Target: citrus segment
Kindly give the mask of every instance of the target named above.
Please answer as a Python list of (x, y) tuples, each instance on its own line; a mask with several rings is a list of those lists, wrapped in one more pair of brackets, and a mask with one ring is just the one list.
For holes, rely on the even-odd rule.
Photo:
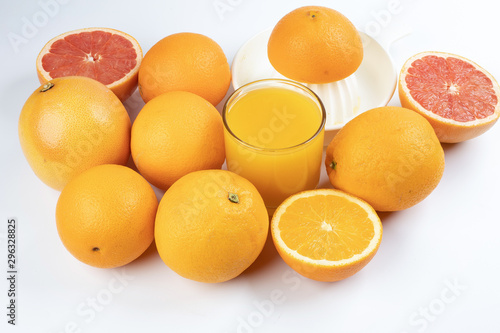
[(379, 218), (373, 208), (365, 202), (342, 191), (330, 189), (321, 189), (302, 192), (292, 196), (285, 200), (276, 211), (271, 222), (271, 229), (274, 242), (277, 249), (284, 261), (299, 273), (309, 278), (321, 281), (337, 281), (353, 275), (366, 265), (375, 254), (380, 244), (382, 236), (382, 226)]
[(422, 52), (408, 59), (402, 69), (399, 81), (399, 89), (401, 104), (418, 112), (427, 118), (435, 130), (441, 142), (458, 142), (473, 138), (483, 133), (493, 125), (500, 115), (499, 97), (500, 89), (494, 78), (486, 71), (471, 61), (460, 56), (441, 52)]
[(85, 76), (96, 80), (106, 85), (122, 100), (128, 98), (137, 87), (137, 79), (139, 67), (142, 59), (142, 50), (134, 38), (117, 30), (105, 28), (88, 28), (72, 31), (55, 37), (44, 46), (37, 59), (37, 71), (41, 83), (57, 78), (67, 76)]

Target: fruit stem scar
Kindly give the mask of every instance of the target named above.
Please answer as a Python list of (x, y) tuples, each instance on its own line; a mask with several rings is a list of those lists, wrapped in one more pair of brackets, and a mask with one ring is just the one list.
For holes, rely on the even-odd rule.
[(336, 162), (332, 160), (332, 161), (329, 166), (334, 170), (336, 169), (337, 162), (336, 164)]
[(307, 13), (309, 14), (308, 15), (313, 19), (315, 19), (318, 13), (317, 11), (311, 11)]
[(48, 82), (44, 85), (43, 85), (40, 91), (41, 92), (45, 92), (51, 89), (54, 85), (52, 82)]
[(95, 252), (97, 252), (101, 250), (97, 247), (95, 247), (91, 250)]
[(237, 194), (233, 193), (230, 193), (229, 191), (228, 196), (229, 201), (233, 202), (234, 203), (239, 203), (239, 198)]

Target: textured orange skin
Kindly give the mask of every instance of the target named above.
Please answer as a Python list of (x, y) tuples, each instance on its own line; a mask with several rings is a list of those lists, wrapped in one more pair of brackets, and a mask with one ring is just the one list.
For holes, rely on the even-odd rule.
[[(131, 96), (137, 88), (138, 84), (138, 75), (139, 69), (143, 56), (142, 50), (136, 39), (129, 35), (118, 30), (107, 28), (84, 28), (82, 29), (75, 30), (71, 33), (77, 34), (81, 32), (88, 31), (101, 30), (121, 35), (134, 44), (137, 54), (137, 63), (135, 68), (123, 78), (110, 84), (105, 85), (123, 102)], [(44, 50), (47, 45), (46, 45), (39, 54), (37, 58), (37, 75), (39, 80), (42, 85), (53, 79), (48, 73), (42, 69), (39, 65), (41, 59), (45, 54)], [(48, 42), (47, 44), (52, 44), (59, 39), (59, 35)]]
[(126, 164), (130, 154), (130, 119), (126, 110), (118, 98), (102, 83), (86, 77), (65, 77), (49, 81), (55, 85), (45, 92), (41, 92), (42, 86), (37, 89), (26, 101), (20, 115), (18, 129), (20, 142), (24, 155), (36, 175), (45, 183), (54, 189), (61, 190), (70, 179), (91, 167), (102, 164)]
[(215, 41), (204, 35), (193, 33), (178, 33), (166, 37), (159, 41), (147, 52), (139, 69), (139, 90), (144, 101), (147, 102), (163, 93), (171, 91), (187, 91), (201, 96), (215, 106), (222, 100), (228, 91), (231, 80), (230, 68), (223, 50)]
[[(266, 241), (269, 225), (269, 217), (262, 198), (254, 186), (244, 178), (227, 170), (205, 170), (191, 173), (178, 180), (164, 195), (159, 205), (155, 223), (155, 240), (160, 256), (167, 266), (183, 277), (200, 282), (213, 283), (223, 282), (235, 278), (253, 263), (260, 253)], [(229, 193), (238, 194), (239, 203), (231, 202), (228, 198)]]
[[(441, 121), (440, 117), (436, 115), (430, 116), (420, 104), (412, 98), (409, 92), (405, 89), (406, 87), (405, 80), (408, 61), (403, 66), (400, 73), (398, 85), (400, 103), (404, 107), (413, 110), (426, 118), (433, 127), (440, 142), (447, 143), (456, 143), (465, 141), (476, 137), (488, 131), (497, 121), (500, 116), (500, 103), (497, 105), (496, 116), (492, 121), (479, 124), (472, 125), (465, 123), (459, 125), (448, 123)], [(439, 52), (425, 52), (421, 53), (422, 58), (426, 55), (433, 54), (440, 56), (450, 56), (467, 61), (475, 66), (492, 79), (493, 84), (497, 86), (499, 85), (490, 74), (473, 62), (469, 60), (459, 56), (447, 53)], [(500, 95), (496, 97), (500, 99)]]
[(88, 170), (73, 179), (62, 191), (56, 206), (56, 219), (58, 232), (62, 242), (69, 252), (77, 259), (91, 266), (103, 268), (112, 268), (127, 264), (139, 257), (152, 243), (154, 234), (154, 222), (158, 201), (152, 188), (144, 178), (128, 167), (116, 165), (101, 165)]
[[(319, 265), (313, 265), (310, 263), (296, 259), (279, 246), (275, 240), (274, 243), (277, 250), (282, 259), (293, 269), (300, 274), (306, 277), (317, 281), (330, 282), (340, 281), (357, 273), (371, 261), (377, 252), (382, 239), (380, 237), (374, 250), (367, 256), (355, 262), (349, 264), (333, 266)], [(280, 222), (273, 217), (271, 223), (271, 229), (273, 240), (276, 238), (275, 225)], [(287, 201), (293, 200), (293, 196), (285, 200), (282, 205), (287, 204)], [(321, 189), (321, 191), (330, 191), (334, 192), (339, 190), (329, 189), (325, 190)], [(381, 223), (379, 219), (378, 223)]]
[(164, 93), (149, 101), (140, 112), (132, 126), (131, 145), (132, 157), (140, 173), (151, 183), (161, 189), (165, 190), (180, 178), (190, 172), (207, 169), (220, 169), (225, 159), (225, 154), (222, 118), (214, 106), (202, 98), (192, 93), (180, 91)]
[(301, 82), (315, 84), (332, 82), (344, 79), (356, 71), (363, 59), (363, 47), (360, 35), (353, 24), (342, 14), (330, 8), (317, 6), (306, 6), (297, 9), (284, 16), (276, 25), (273, 30), (268, 43), (268, 56), (271, 63), (276, 70), (286, 77)]
[[(430, 194), (438, 184), (444, 171), (444, 152), (432, 127), (425, 118), (409, 109), (397, 107), (381, 107), (364, 112), (346, 124), (337, 134), (327, 148), (325, 164), (330, 181), (335, 188), (345, 191), (366, 201), (377, 211), (396, 211), (408, 208), (420, 202)], [(335, 169), (331, 168), (332, 160), (336, 163)]]

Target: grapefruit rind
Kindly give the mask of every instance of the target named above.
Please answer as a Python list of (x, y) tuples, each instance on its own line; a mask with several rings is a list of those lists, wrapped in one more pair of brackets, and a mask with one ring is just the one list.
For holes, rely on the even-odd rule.
[(133, 69), (120, 79), (105, 85), (113, 91), (122, 102), (126, 100), (135, 90), (138, 84), (138, 76), (139, 68), (143, 58), (142, 50), (139, 44), (135, 38), (121, 31), (115, 29), (94, 27), (92, 28), (85, 28), (69, 31), (52, 38), (49, 42), (47, 42), (38, 55), (36, 61), (37, 75), (41, 84), (44, 84), (53, 79), (50, 74), (50, 73), (45, 70), (42, 64), (42, 59), (50, 50), (52, 46), (56, 41), (61, 40), (70, 35), (78, 34), (84, 32), (102, 31), (121, 36), (131, 42), (137, 56), (136, 59), (136, 64)]
[[(440, 141), (444, 143), (453, 143), (460, 142), (474, 138), (485, 132), (493, 126), (500, 116), (500, 86), (492, 75), (487, 71), (472, 61), (461, 56), (445, 52), (429, 51), (425, 51), (414, 55), (407, 60), (401, 69), (398, 86), (400, 101), (402, 106), (413, 110), (419, 113), (427, 119), (433, 127)], [(406, 75), (414, 62), (429, 55), (446, 58), (450, 57), (459, 59), (472, 65), (476, 69), (484, 74), (492, 83), (492, 87), (498, 99), (494, 113), (486, 117), (464, 122), (442, 117), (428, 110), (412, 97), (410, 91), (405, 83)]]

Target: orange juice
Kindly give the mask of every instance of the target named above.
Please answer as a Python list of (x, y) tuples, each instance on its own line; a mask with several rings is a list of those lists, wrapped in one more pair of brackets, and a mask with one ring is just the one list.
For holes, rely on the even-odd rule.
[(323, 144), (325, 116), (324, 108), (318, 98), (304, 86), (286, 80), (262, 80), (242, 87), (231, 96), (226, 103), (223, 114), (225, 129), (225, 141), (227, 165), (228, 169), (250, 180), (260, 192), (268, 208), (274, 209), (287, 197), (297, 192), (315, 188), (319, 181)]

